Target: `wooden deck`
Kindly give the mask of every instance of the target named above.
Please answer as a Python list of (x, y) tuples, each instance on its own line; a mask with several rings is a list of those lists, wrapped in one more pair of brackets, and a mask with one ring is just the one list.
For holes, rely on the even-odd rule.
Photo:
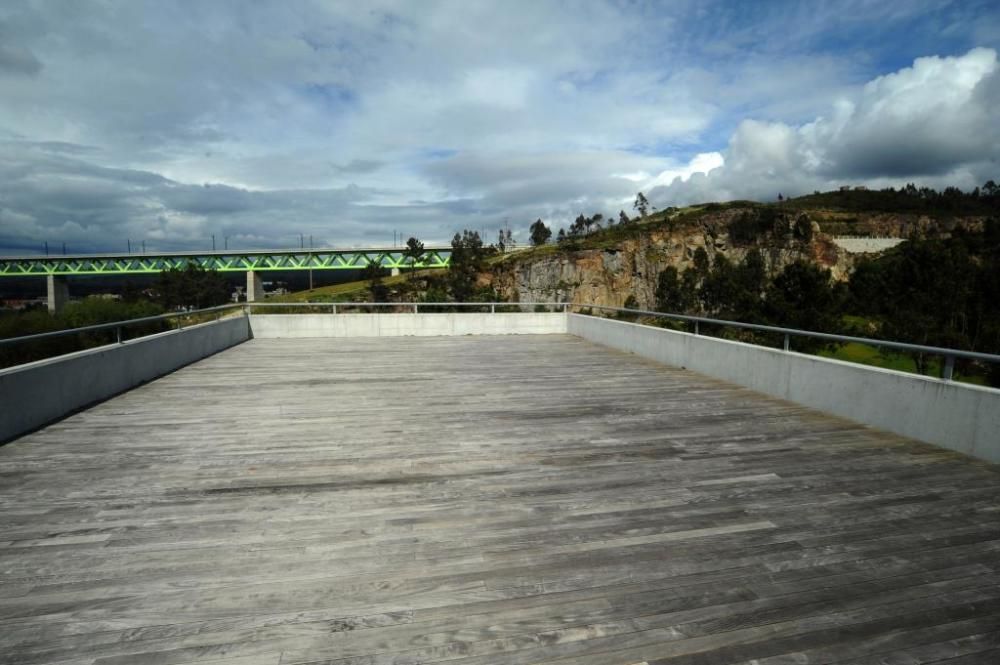
[(1000, 468), (850, 424), (702, 377), (597, 347), (572, 336), (252, 340), (0, 448), (0, 663), (285, 665), (298, 663), (385, 664), (589, 663), (594, 665), (743, 663), (1000, 664)]

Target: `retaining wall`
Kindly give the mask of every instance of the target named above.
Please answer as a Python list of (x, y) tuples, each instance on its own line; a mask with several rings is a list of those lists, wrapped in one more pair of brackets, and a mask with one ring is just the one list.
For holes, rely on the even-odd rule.
[(256, 314), (249, 316), (254, 338), (323, 337), (370, 337), (529, 334), (566, 333), (566, 313), (486, 313), (460, 312), (455, 313), (396, 313), (388, 314), (366, 313), (312, 314)]
[(926, 377), (670, 330), (570, 313), (567, 325), (568, 332), (593, 342), (748, 387), (754, 390), (869, 425), (1000, 464), (1000, 391)]
[(0, 442), (8, 440), (65, 416), (77, 410), (110, 397), (249, 339), (250, 331), (247, 317), (239, 316), (148, 336), (118, 344), (104, 346), (0, 370)]

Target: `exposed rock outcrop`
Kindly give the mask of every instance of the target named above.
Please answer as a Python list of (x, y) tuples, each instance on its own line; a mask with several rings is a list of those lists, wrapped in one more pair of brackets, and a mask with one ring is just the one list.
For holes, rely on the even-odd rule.
[(770, 272), (774, 272), (799, 259), (807, 259), (830, 269), (834, 279), (845, 279), (852, 267), (853, 259), (821, 233), (818, 225), (812, 223), (812, 240), (805, 241), (795, 236), (791, 215), (787, 221), (787, 232), (771, 233), (767, 242), (743, 246), (734, 245), (729, 235), (729, 226), (735, 217), (748, 211), (737, 208), (704, 215), (695, 222), (672, 228), (661, 226), (601, 249), (565, 250), (539, 256), (512, 257), (498, 266), (492, 276), (492, 285), (502, 297), (528, 302), (547, 302), (564, 301), (621, 307), (631, 295), (639, 308), (655, 307), (655, 294), (658, 275), (665, 268), (672, 265), (682, 271), (691, 266), (697, 249), (703, 247), (712, 263), (720, 255), (738, 263), (754, 247), (761, 251)]

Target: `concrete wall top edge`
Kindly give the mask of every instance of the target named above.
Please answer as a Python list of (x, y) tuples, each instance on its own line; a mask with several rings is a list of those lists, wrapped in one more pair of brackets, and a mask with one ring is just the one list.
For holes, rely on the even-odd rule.
[(311, 337), (388, 337), (529, 334), (566, 334), (566, 313), (506, 312), (497, 313), (471, 312), (409, 313), (397, 313), (306, 314), (250, 315), (250, 325), (254, 338)]
[(792, 356), (818, 363), (833, 365), (864, 370), (869, 372), (924, 382), (933, 386), (947, 386), (983, 392), (991, 395), (1000, 393), (1000, 389), (955, 381), (944, 381), (939, 378), (894, 370), (818, 356), (757, 345), (705, 335), (700, 335), (642, 324), (600, 317), (570, 313), (568, 317), (587, 319), (597, 319), (603, 322), (651, 330), (681, 337), (710, 340), (713, 342), (763, 353), (772, 354), (776, 357), (785, 356)]
[(188, 333), (203, 328), (227, 324), (244, 317), (231, 317), (190, 325), (180, 329), (174, 329), (151, 334), (117, 343), (103, 345), (9, 367), (0, 369), (0, 376), (11, 375), (79, 358), (111, 352), (122, 347), (139, 345), (167, 337)]

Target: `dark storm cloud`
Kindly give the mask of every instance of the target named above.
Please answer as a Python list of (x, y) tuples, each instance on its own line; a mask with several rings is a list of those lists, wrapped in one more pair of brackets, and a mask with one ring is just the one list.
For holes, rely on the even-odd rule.
[(42, 64), (31, 51), (25, 48), (0, 43), (0, 75), (5, 73), (9, 74), (26, 75), (30, 76), (38, 74), (42, 68)]

